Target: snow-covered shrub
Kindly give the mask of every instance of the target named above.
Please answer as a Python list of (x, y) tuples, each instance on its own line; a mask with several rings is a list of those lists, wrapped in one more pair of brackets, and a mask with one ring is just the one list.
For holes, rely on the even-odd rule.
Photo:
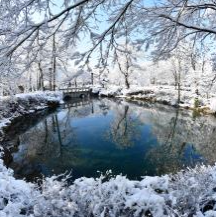
[(8, 169), (7, 168), (3, 166), (3, 163), (1, 159), (0, 162), (0, 216), (3, 217), (11, 217), (28, 216), (28, 213), (34, 202), (34, 200), (39, 194), (39, 192), (35, 191), (33, 187), (33, 184), (26, 183), (25, 181), (21, 180), (17, 180), (13, 177), (13, 173), (12, 170)]
[(36, 103), (34, 102), (43, 103), (52, 102), (56, 102), (60, 103), (62, 101), (63, 97), (63, 93), (61, 92), (55, 91), (57, 92), (49, 91), (43, 92), (38, 91), (38, 92), (23, 94), (17, 94), (14, 98), (20, 101), (25, 101), (31, 103), (31, 102)]
[(55, 176), (44, 179), (42, 185), (39, 187), (35, 184), (28, 183), (22, 180), (16, 180), (13, 176), (12, 170), (4, 168), (2, 160), (0, 160), (0, 217), (31, 217), (35, 216), (42, 217), (46, 217), (50, 216), (57, 217), (87, 217), (91, 216), (94, 217), (98, 216), (103, 217), (138, 217), (142, 216), (167, 217), (182, 217), (186, 216), (203, 217), (213, 217), (216, 213), (216, 166), (201, 166), (181, 172), (175, 175), (168, 175), (160, 177), (145, 177), (140, 181), (132, 181), (123, 176), (119, 175), (115, 177), (100, 176), (99, 178), (80, 178), (76, 180), (71, 184), (68, 184), (67, 177), (61, 181)]
[(59, 181), (56, 180), (58, 177), (53, 176), (53, 177), (45, 179), (43, 183), (42, 184), (40, 194), (34, 202), (34, 205), (32, 206), (33, 212), (33, 216), (37, 216), (42, 217), (49, 216), (58, 217), (63, 216), (67, 217), (74, 216), (77, 210), (77, 206), (75, 202), (74, 201), (73, 195), (71, 194), (70, 187), (66, 185), (66, 179)]
[(101, 96), (113, 97), (121, 95), (122, 88), (118, 86), (110, 86), (109, 89), (101, 89), (99, 93), (100, 97)]
[(65, 180), (57, 181), (55, 177), (45, 179), (39, 191), (36, 185), (27, 183), (24, 181), (14, 179), (12, 175), (12, 171), (7, 169), (3, 166), (1, 161), (0, 179), (1, 183), (0, 190), (1, 195), (0, 200), (0, 216), (16, 217), (25, 216), (53, 216), (58, 217), (62, 216), (66, 217), (77, 216), (83, 217), (94, 216), (114, 216), (140, 216), (149, 213), (156, 217), (163, 217), (166, 209), (165, 199), (162, 192), (167, 191), (168, 183), (167, 177), (158, 178), (160, 177), (147, 177), (140, 182), (138, 181), (131, 181), (122, 176), (117, 176), (105, 182), (103, 176), (97, 179), (89, 178), (82, 178), (78, 179), (71, 185), (67, 187)]
[(82, 178), (75, 181), (71, 187), (72, 195), (76, 196), (76, 204), (78, 205), (79, 211), (78, 209), (79, 216), (88, 216), (123, 216), (141, 216), (145, 214), (150, 213), (155, 217), (159, 217), (163, 216), (163, 213), (166, 208), (165, 203), (163, 196), (159, 195), (155, 190), (160, 188), (164, 190), (167, 183), (167, 179), (165, 177), (161, 178), (157, 177), (152, 178), (148, 177), (141, 182), (128, 180), (126, 177), (121, 176), (117, 176), (108, 180), (104, 182), (102, 177), (97, 179), (89, 178)]
[(216, 211), (216, 166), (210, 167), (212, 166), (198, 166), (194, 169), (190, 169), (185, 172), (180, 172), (176, 175), (172, 177), (173, 181), (169, 184), (169, 195), (171, 199), (172, 203), (172, 207), (176, 212), (181, 214), (181, 216), (209, 216), (210, 213), (206, 213), (209, 211)]

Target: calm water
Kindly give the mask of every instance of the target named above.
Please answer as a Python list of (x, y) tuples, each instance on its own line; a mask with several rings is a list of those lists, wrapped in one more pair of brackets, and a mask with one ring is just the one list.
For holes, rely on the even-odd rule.
[(195, 165), (201, 163), (213, 164), (216, 160), (216, 136), (215, 132), (216, 126), (216, 119), (213, 117), (194, 117), (191, 113), (160, 105), (142, 103), (138, 104), (121, 101), (115, 101), (107, 99), (91, 100), (76, 104), (69, 104), (55, 113), (48, 116), (21, 135), (17, 136), (9, 143), (14, 146), (12, 153), (13, 157), (13, 161), (10, 166), (14, 169), (16, 177), (24, 177), (28, 179), (38, 177), (42, 174), (48, 176), (55, 174), (60, 174), (66, 171), (72, 171), (73, 178), (77, 178), (82, 176), (93, 177), (98, 176), (98, 171), (104, 172), (108, 170), (112, 170), (113, 174), (122, 174), (127, 176), (132, 179), (139, 179), (144, 175), (159, 175), (167, 173), (174, 173), (185, 167)]

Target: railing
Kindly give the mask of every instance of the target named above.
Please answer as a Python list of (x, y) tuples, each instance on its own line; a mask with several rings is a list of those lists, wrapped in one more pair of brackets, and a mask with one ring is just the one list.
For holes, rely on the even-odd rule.
[(64, 92), (65, 93), (70, 93), (75, 92), (73, 93), (80, 92), (89, 92), (90, 90), (90, 88), (86, 87), (80, 87), (78, 88), (60, 88), (59, 90)]

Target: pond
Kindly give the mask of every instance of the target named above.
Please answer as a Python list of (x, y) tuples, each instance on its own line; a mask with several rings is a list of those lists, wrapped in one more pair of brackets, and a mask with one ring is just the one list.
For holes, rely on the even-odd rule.
[(191, 112), (184, 110), (180, 110), (167, 106), (147, 103), (145, 102), (129, 102), (122, 100), (113, 100), (105, 98), (103, 99), (91, 99), (84, 101), (77, 102), (73, 101), (60, 108), (55, 112), (46, 116), (37, 123), (31, 126), (26, 131), (14, 136), (14, 139), (8, 142), (11, 148), (11, 152), (13, 160), (9, 166), (14, 169), (16, 177), (31, 180), (41, 176), (41, 174), (48, 176), (65, 173), (66, 171), (71, 172), (73, 179), (84, 176), (89, 177), (98, 177), (100, 172), (104, 173), (108, 170), (112, 170), (113, 175), (122, 174), (131, 179), (139, 179), (146, 174), (151, 176), (169, 173), (174, 173), (189, 166), (193, 167), (198, 164), (213, 164), (216, 160), (216, 119), (211, 116), (205, 116), (195, 117)]

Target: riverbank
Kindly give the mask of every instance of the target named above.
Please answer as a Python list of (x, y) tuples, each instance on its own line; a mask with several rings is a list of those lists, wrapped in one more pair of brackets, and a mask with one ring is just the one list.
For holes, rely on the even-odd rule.
[(216, 95), (212, 93), (207, 95), (208, 94), (203, 94), (197, 93), (189, 88), (183, 86), (180, 92), (180, 103), (178, 103), (178, 90), (176, 90), (174, 86), (162, 85), (164, 86), (154, 85), (151, 86), (143, 87), (133, 86), (132, 85), (130, 89), (126, 89), (118, 86), (112, 86), (106, 89), (106, 88), (97, 87), (93, 88), (93, 93), (97, 94), (102, 97), (112, 97), (123, 98), (134, 101), (139, 100), (147, 101), (152, 102), (157, 102), (163, 104), (186, 109), (194, 110), (200, 112), (204, 114), (215, 114), (216, 110)]
[(12, 97), (0, 97), (0, 139), (5, 131), (6, 132), (9, 127), (18, 119), (27, 115), (36, 113), (38, 111), (43, 110), (47, 108), (52, 108), (56, 107), (63, 102), (63, 100), (62, 102), (63, 97), (61, 92), (52, 92), (46, 91), (48, 92), (37, 92), (25, 94), (18, 94)]

